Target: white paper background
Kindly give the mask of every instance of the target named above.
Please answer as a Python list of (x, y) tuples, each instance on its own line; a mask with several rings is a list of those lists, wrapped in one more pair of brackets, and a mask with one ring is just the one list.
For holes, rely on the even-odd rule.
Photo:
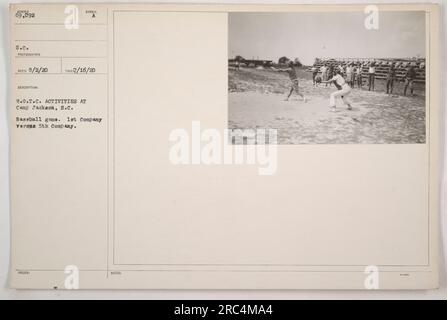
[[(99, 299), (103, 298), (126, 299), (329, 299), (400, 299), (447, 299), (447, 273), (445, 269), (447, 252), (447, 217), (446, 213), (447, 201), (446, 191), (447, 185), (447, 176), (444, 171), (447, 161), (445, 155), (441, 162), (441, 171), (442, 178), (441, 195), (445, 195), (441, 199), (441, 229), (441, 246), (440, 263), (441, 275), (440, 282), (441, 288), (436, 291), (403, 291), (399, 292), (361, 291), (255, 291), (208, 291), (204, 290), (184, 291), (167, 290), (159, 291), (155, 290), (137, 291), (24, 291), (10, 290), (8, 284), (10, 231), (9, 220), (9, 187), (8, 156), (9, 142), (7, 122), (8, 115), (7, 111), (8, 91), (9, 53), (8, 16), (9, 4), (7, 0), (0, 0), (1, 16), (0, 30), (1, 38), (0, 69), (0, 221), (0, 299)], [(444, 1), (432, 1), (410, 0), (401, 1), (383, 0), (376, 0), (375, 3), (405, 3), (438, 2), (442, 3), (440, 24), (441, 36), (441, 70), (445, 70), (445, 43), (446, 39), (445, 28), (446, 13)], [(220, 1), (215, 3), (307, 3), (312, 4), (327, 3), (327, 0), (298, 1), (234, 1)], [(441, 109), (444, 109), (447, 87), (444, 76), (441, 81)], [(361, 3), (370, 4), (365, 0), (355, 1), (338, 1), (335, 3)], [(441, 153), (445, 153), (446, 130), (443, 124), (443, 149)], [(176, 3), (187, 3), (192, 1), (177, 0)], [(445, 112), (442, 112), (443, 122), (447, 121)], [(134, 3), (139, 2), (158, 2), (156, 1), (130, 1)], [(193, 2), (212, 3), (208, 1), (197, 1)], [(93, 1), (97, 3), (113, 1)], [(19, 1), (23, 3), (34, 1)], [(46, 1), (50, 2), (63, 2), (61, 1)], [(75, 1), (79, 2), (90, 2), (88, 1)], [(115, 1), (123, 3), (127, 1)]]

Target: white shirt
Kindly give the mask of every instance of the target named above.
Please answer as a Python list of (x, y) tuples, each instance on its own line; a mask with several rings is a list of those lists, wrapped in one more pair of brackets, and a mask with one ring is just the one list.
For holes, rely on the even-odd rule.
[(346, 84), (345, 80), (341, 75), (337, 74), (329, 81), (334, 81), (340, 86), (344, 86)]

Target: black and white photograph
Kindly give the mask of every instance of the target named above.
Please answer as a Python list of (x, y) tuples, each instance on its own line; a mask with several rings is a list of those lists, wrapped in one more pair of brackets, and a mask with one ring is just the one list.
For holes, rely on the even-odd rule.
[(426, 142), (426, 82), (426, 13), (422, 11), (382, 11), (368, 15), (361, 11), (346, 12), (248, 13), (233, 12), (229, 14), (228, 69), (228, 125), (235, 135), (244, 135), (244, 129), (277, 129), (277, 144), (420, 144)]
[(46, 3), (0, 1), (4, 17), (0, 57), (1, 98), (0, 145), (0, 300), (60, 300), (141, 299), (171, 302), (149, 306), (146, 313), (160, 314), (159, 319), (233, 318), (243, 316), (284, 319), (300, 310), (293, 300), (344, 300), (447, 299), (447, 163), (445, 102), (447, 98), (445, 36), (446, 6), (437, 0), (339, 1), (287, 1), (155, 2), (127, 3), (87, 1)]

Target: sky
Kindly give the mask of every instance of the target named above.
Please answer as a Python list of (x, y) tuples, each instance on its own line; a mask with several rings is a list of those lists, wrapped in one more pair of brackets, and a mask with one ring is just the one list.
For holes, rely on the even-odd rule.
[(308, 65), (313, 64), (316, 57), (347, 58), (400, 58), (425, 57), (425, 12), (420, 11), (408, 12), (379, 12), (379, 30), (369, 30), (364, 27), (364, 22), (366, 15), (362, 12), (350, 12), (295, 13), (229, 13), (229, 58), (239, 55), (247, 59), (255, 58), (277, 61), (281, 56), (286, 56), (292, 59), (299, 58), (302, 63)]

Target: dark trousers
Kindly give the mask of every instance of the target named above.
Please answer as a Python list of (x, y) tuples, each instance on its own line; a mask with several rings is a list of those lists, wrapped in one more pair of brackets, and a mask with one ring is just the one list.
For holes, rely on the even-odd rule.
[(374, 90), (375, 75), (376, 74), (372, 73), (370, 74), (369, 75), (369, 91), (370, 91), (372, 87), (373, 92)]
[(394, 83), (394, 78), (390, 78), (392, 79), (387, 79), (386, 87), (387, 89), (387, 93), (391, 94), (393, 93)]
[(410, 88), (411, 94), (413, 94), (413, 91), (414, 79), (412, 79), (406, 78), (405, 81), (404, 95), (406, 95), (406, 93), (409, 86)]

